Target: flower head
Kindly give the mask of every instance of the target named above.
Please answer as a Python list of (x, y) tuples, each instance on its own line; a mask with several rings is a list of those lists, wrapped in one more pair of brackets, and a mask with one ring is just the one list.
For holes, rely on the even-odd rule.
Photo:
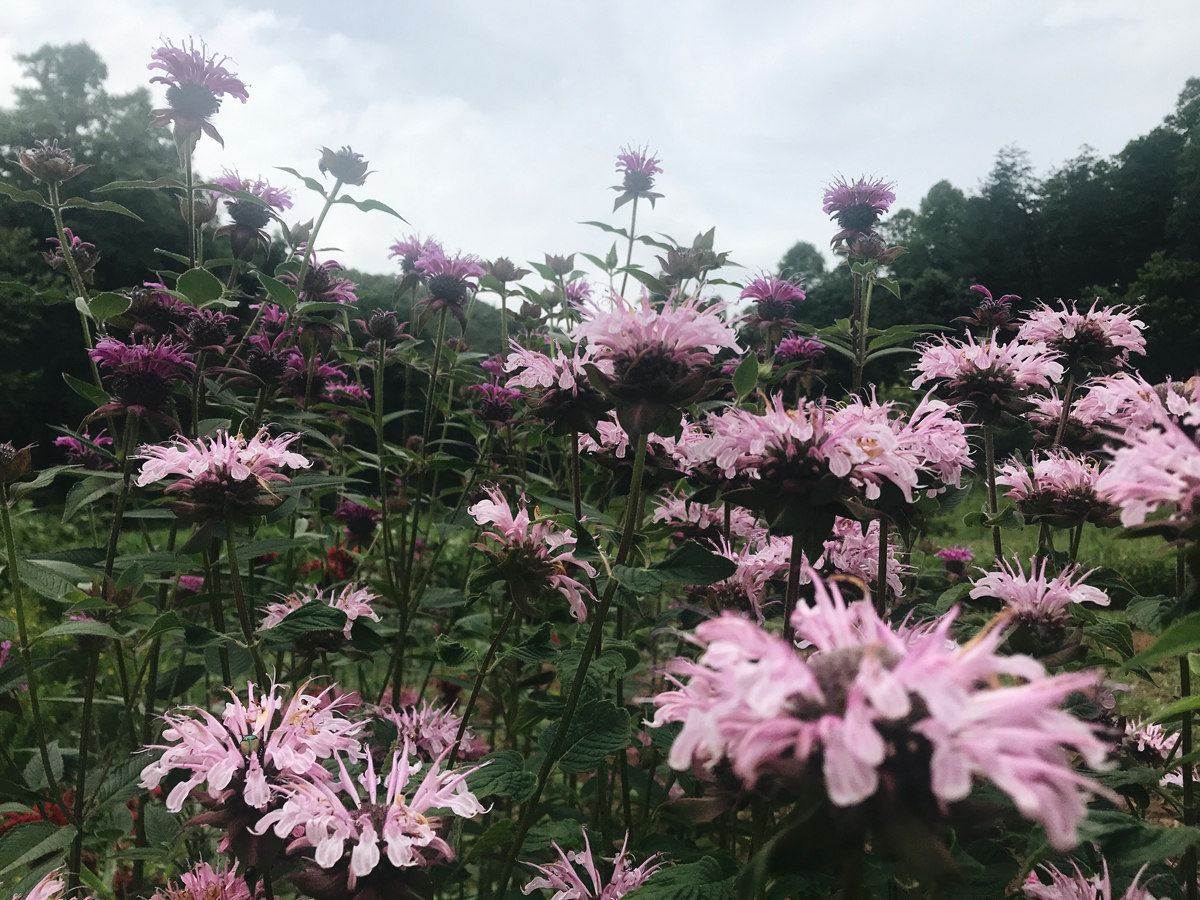
[(209, 120), (219, 110), (223, 96), (228, 95), (245, 103), (248, 99), (247, 86), (223, 66), (229, 57), (218, 58), (217, 54), (208, 55), (206, 44), (196, 49), (191, 39), (186, 46), (175, 47), (169, 39), (152, 53), (152, 61), (146, 68), (164, 72), (149, 80), (167, 85), (167, 107), (153, 110), (152, 125), (162, 127), (174, 122), (177, 142), (181, 144), (196, 138), (201, 130), (223, 145), (223, 139)]
[[(444, 757), (455, 743), (462, 721), (453, 711), (453, 704), (440, 706), (426, 701), (418, 703), (414, 697), (412, 702), (395, 707), (381, 707), (377, 713), (397, 727), (397, 741), (411, 747), (412, 751), (424, 761), (431, 762)], [(477, 737), (469, 728), (464, 732), (457, 757), (469, 761), (477, 760), (488, 752), (486, 741)]]
[(100, 340), (89, 355), (101, 367), (108, 370), (110, 387), (114, 397), (113, 401), (96, 410), (92, 417), (128, 410), (137, 415), (145, 415), (172, 421), (166, 412), (173, 395), (173, 383), (195, 369), (192, 354), (169, 337), (126, 344), (114, 338), (107, 337)]
[(1106, 592), (1084, 584), (1091, 571), (1081, 571), (1080, 567), (1067, 565), (1055, 578), (1049, 578), (1046, 571), (1048, 560), (1032, 561), (1030, 573), (1026, 575), (1016, 554), (1011, 565), (1002, 560), (998, 561), (999, 569), (987, 572), (974, 581), (970, 594), (971, 598), (993, 597), (1004, 602), (1018, 620), (1026, 621), (1038, 627), (1061, 624), (1068, 616), (1066, 609), (1070, 603), (1090, 603), (1100, 606), (1108, 606), (1110, 601)]
[[(722, 505), (710, 506), (683, 496), (671, 495), (662, 501), (653, 513), (652, 522), (665, 523), (674, 529), (674, 536), (681, 541), (690, 539), (718, 545), (724, 535), (725, 510)], [(731, 506), (728, 510), (730, 523), (730, 537), (748, 541), (752, 541), (765, 536), (766, 530), (759, 526), (754, 516), (745, 510)]]
[[(1030, 872), (1022, 886), (1024, 894), (1032, 900), (1114, 900), (1107, 862), (1102, 858), (1103, 865), (1102, 872), (1088, 879), (1073, 861), (1074, 875), (1067, 874), (1050, 864), (1039, 866), (1050, 879), (1050, 884), (1044, 884), (1035, 872)], [(1147, 866), (1143, 865), (1126, 891), (1118, 900), (1155, 900), (1148, 892), (1148, 887), (1139, 885), (1139, 881)]]
[(102, 432), (95, 437), (91, 437), (85, 429), (78, 436), (64, 435), (55, 440), (55, 445), (64, 448), (68, 465), (78, 465), (88, 470), (97, 471), (113, 468), (111, 462), (99, 453), (99, 448), (113, 446), (113, 440)]
[(443, 309), (448, 310), (465, 330), (466, 324), (466, 302), (474, 291), (478, 289), (477, 281), (472, 280), (482, 277), (485, 273), (476, 256), (457, 254), (452, 257), (446, 256), (439, 250), (418, 258), (415, 265), (424, 275), (428, 296), (419, 301), (434, 313)]
[(1009, 461), (997, 470), (996, 483), (1010, 488), (1004, 495), (1014, 500), (1021, 513), (1034, 521), (1044, 521), (1056, 527), (1075, 527), (1089, 521), (1101, 526), (1115, 524), (1115, 508), (1098, 496), (1096, 488), (1101, 469), (1095, 462), (1060, 449), (1054, 449), (1040, 456), (1034, 450), (1028, 468), (1016, 461)]
[(936, 551), (934, 555), (943, 560), (947, 574), (953, 578), (960, 578), (966, 574), (966, 565), (974, 560), (975, 556), (974, 552), (971, 548), (966, 546), (957, 545)]
[(702, 307), (699, 297), (656, 308), (645, 295), (637, 305), (613, 294), (611, 310), (590, 305), (587, 317), (572, 330), (571, 338), (577, 342), (587, 340), (597, 360), (612, 364), (612, 376), (596, 365), (588, 369), (592, 382), (614, 401), (620, 423), (627, 433), (635, 437), (660, 430), (673, 431), (679, 422), (679, 410), (716, 387), (710, 384), (712, 357), (723, 349), (738, 351), (735, 331), (721, 316), (727, 305), (721, 302)]
[(961, 321), (983, 329), (1002, 329), (1011, 331), (1016, 330), (1018, 326), (1010, 322), (1013, 314), (1010, 302), (1021, 299), (1018, 295), (1007, 294), (995, 299), (990, 291), (982, 285), (971, 285), (970, 290), (980, 293), (983, 297), (978, 302), (974, 315), (958, 317), (955, 321)]
[(210, 308), (196, 310), (183, 327), (179, 329), (179, 335), (196, 351), (206, 351), (221, 353), (226, 351), (231, 340), (229, 326), (237, 322), (236, 317)]
[(794, 366), (786, 377), (790, 378), (800, 376), (819, 374), (818, 362), (824, 354), (826, 345), (818, 341), (789, 335), (779, 341), (774, 350), (776, 367)]
[(480, 395), (479, 406), (473, 411), (481, 420), (494, 427), (499, 428), (516, 422), (514, 401), (524, 396), (521, 391), (499, 385), (496, 381), (488, 384), (472, 385), (467, 389)]
[(303, 285), (298, 284), (297, 275), (289, 272), (279, 274), (279, 279), (298, 291), (298, 296), (301, 302), (312, 302), (352, 304), (358, 301), (355, 292), (355, 283), (337, 274), (344, 268), (337, 261), (329, 260), (319, 264), (314, 256), (305, 272)]
[(193, 441), (178, 435), (173, 443), (164, 445), (143, 445), (138, 457), (147, 460), (135, 482), (139, 488), (175, 475), (180, 477), (165, 489), (167, 493), (186, 492), (188, 500), (171, 503), (178, 516), (198, 520), (235, 513), (261, 514), (278, 506), (283, 500), (271, 492), (270, 483), (289, 481), (279, 468), (308, 468), (311, 464), (307, 458), (286, 448), (301, 436), (294, 434), (271, 438), (264, 427), (250, 439), (223, 431)]
[(570, 307), (581, 308), (592, 299), (593, 289), (586, 279), (582, 277), (567, 283), (564, 287), (564, 296), (567, 303)]
[[(94, 268), (100, 258), (100, 254), (94, 245), (79, 238), (68, 228), (64, 227), (63, 231), (68, 244), (68, 250), (77, 270), (86, 283), (90, 283)], [(61, 241), (54, 236), (45, 240), (54, 247), (53, 253), (43, 253), (43, 257), (52, 268), (60, 272), (65, 272), (69, 269)]]
[(896, 199), (893, 191), (894, 183), (862, 176), (857, 181), (849, 182), (840, 177), (831, 183), (824, 194), (822, 210), (837, 222), (841, 229), (831, 240), (832, 246), (844, 241), (852, 242), (858, 237), (872, 235), (879, 219)]
[(532, 408), (533, 414), (550, 424), (555, 433), (587, 433), (593, 431), (602, 417), (611, 409), (611, 404), (590, 382), (584, 366), (590, 362), (611, 375), (611, 362), (594, 360), (590, 347), (577, 344), (568, 356), (557, 343), (547, 342), (547, 353), (525, 348), (513, 339), (503, 366), (508, 375), (506, 386), (540, 393)]
[[(1121, 509), (1121, 523), (1127, 527), (1144, 525), (1148, 514), (1167, 504), (1173, 504), (1176, 510), (1169, 518), (1153, 524), (1181, 535), (1192, 536), (1200, 520), (1200, 446), (1178, 425), (1164, 415), (1155, 426), (1145, 429), (1131, 429), (1123, 433), (1124, 445), (1112, 450), (1112, 462), (1101, 474), (1096, 483), (1097, 494)], [(1192, 420), (1200, 424), (1200, 415)]]
[(651, 856), (639, 866), (634, 867), (631, 855), (627, 852), (628, 832), (617, 856), (609, 861), (613, 863), (613, 875), (606, 880), (601, 876), (586, 830), (583, 830), (584, 850), (576, 852), (566, 852), (555, 842), (551, 843), (560, 858), (544, 866), (531, 863), (526, 864), (540, 873), (522, 888), (522, 893), (528, 895), (538, 889), (554, 890), (551, 900), (619, 900), (626, 894), (642, 885), (650, 875), (661, 867), (658, 854)]
[[(293, 205), (292, 192), (287, 189), (274, 187), (260, 177), (252, 181), (239, 175), (236, 170), (224, 169), (222, 175), (214, 180), (214, 183), (230, 191), (237, 191), (251, 194), (261, 200), (270, 208), (280, 211), (291, 209)], [(232, 210), (233, 204), (246, 201), (231, 200), (230, 204)]]
[(198, 862), (191, 869), (180, 874), (180, 882), (169, 885), (164, 892), (154, 894), (155, 900), (251, 900), (251, 893), (244, 878), (237, 874), (236, 867), (226, 868), (221, 867), (214, 869), (208, 862)]
[(1098, 298), (1088, 311), (1081, 313), (1073, 302), (1069, 307), (1063, 301), (1057, 310), (1045, 304), (1029, 313), (1017, 333), (1017, 340), (1042, 343), (1060, 355), (1066, 366), (1078, 375), (1091, 370), (1111, 371), (1129, 365), (1131, 354), (1145, 354), (1144, 323), (1134, 318), (1136, 311), (1117, 306), (1098, 308)]
[(334, 151), (327, 147), (322, 147), (322, 153), (318, 166), (320, 172), (332, 174), (335, 179), (348, 185), (359, 186), (363, 185), (369, 174), (369, 162), (364, 159), (363, 155), (354, 151), (348, 146), (343, 146), (340, 150)]
[(587, 611), (582, 595), (592, 596), (590, 591), (577, 580), (568, 575), (566, 566), (575, 566), (594, 578), (595, 570), (590, 564), (573, 556), (576, 540), (570, 529), (559, 529), (551, 520), (535, 518), (531, 520), (525, 498), (521, 498), (519, 509), (515, 514), (498, 488), (485, 488), (486, 497), (467, 509), (478, 525), (492, 527), (482, 535), (494, 541), (495, 547), (482, 547), (494, 560), (504, 575), (514, 601), (535, 612), (537, 608), (530, 605), (544, 592), (557, 591), (566, 598), (576, 619), (581, 622), (586, 619)]
[[(1083, 672), (1048, 677), (1041, 665), (1029, 658), (995, 653), (1005, 634), (996, 628), (959, 650), (946, 640), (954, 615), (944, 617), (936, 626), (901, 635), (878, 617), (870, 600), (846, 604), (837, 589), (810, 572), (815, 591), (814, 604), (798, 604), (793, 619), (797, 636), (812, 647), (806, 655), (746, 620), (730, 614), (698, 625), (695, 638), (705, 651), (697, 662), (676, 661), (676, 674), (688, 682), (654, 698), (659, 709), (653, 724), (684, 723), (668, 757), (672, 767), (711, 777), (715, 767), (727, 763), (748, 789), (780, 783), (802, 791), (818, 771), (827, 801), (837, 807), (864, 807), (868, 822), (888, 816), (896, 806), (909, 806), (909, 815), (928, 816), (970, 794), (975, 779), (989, 780), (1011, 797), (1022, 814), (1043, 824), (1053, 846), (1067, 850), (1077, 842), (1076, 826), (1086, 814), (1086, 794), (1103, 790), (1069, 766), (1070, 752), (1077, 750), (1092, 767), (1103, 763), (1107, 749), (1087, 725), (1059, 708), (1071, 693), (1094, 684), (1095, 674)], [(1026, 682), (998, 687), (1000, 674)]]
[(430, 260), (445, 256), (443, 245), (434, 238), (421, 239), (419, 235), (410, 235), (395, 242), (390, 247), (389, 258), (399, 258), (401, 262), (402, 275), (407, 276), (415, 274), (424, 275), (425, 269), (418, 264), (421, 259)]
[[(861, 523), (851, 519), (839, 517), (835, 520), (832, 538), (824, 543), (826, 567), (843, 574), (850, 575), (869, 585), (877, 582), (879, 569), (880, 525), (877, 519), (871, 520), (864, 529)], [(902, 563), (899, 554), (903, 548), (889, 537), (886, 564), (886, 582), (894, 598), (901, 598), (904, 593), (903, 576), (912, 569)]]
[(638, 198), (648, 199), (653, 207), (657, 199), (661, 198), (664, 194), (653, 192), (654, 176), (664, 171), (659, 165), (660, 160), (645, 148), (625, 146), (618, 155), (616, 169), (623, 177), (622, 183), (611, 188), (621, 194), (614, 204), (614, 210), (633, 199)]
[(739, 299), (754, 301), (756, 309), (755, 314), (751, 321), (760, 327), (791, 327), (795, 325), (793, 317), (796, 312), (796, 304), (805, 300), (805, 292), (798, 284), (791, 280), (772, 275), (763, 275), (752, 280), (740, 293)]
[(34, 141), (34, 147), (22, 151), (18, 158), (18, 165), (37, 182), (52, 183), (61, 183), (80, 174), (91, 166), (86, 164), (76, 164), (74, 152), (67, 148), (59, 148), (57, 139), (46, 141)]
[(310, 593), (293, 593), (276, 602), (267, 605), (263, 619), (257, 630), (262, 631), (276, 627), (291, 613), (310, 603), (322, 604), (345, 614), (346, 619), (342, 634), (345, 640), (349, 642), (354, 622), (361, 618), (379, 622), (380, 618), (370, 605), (371, 601), (378, 601), (378, 597), (366, 588), (355, 588), (353, 584), (345, 586), (340, 592), (331, 591), (327, 594), (318, 588)]
[[(24, 900), (59, 900), (63, 895), (66, 886), (65, 875), (62, 869), (54, 869), (44, 875), (24, 897)], [(22, 894), (13, 894), (13, 900), (22, 900)]]
[(347, 499), (336, 507), (333, 516), (344, 524), (348, 541), (353, 545), (364, 547), (370, 544), (376, 529), (376, 524), (382, 519), (382, 513), (378, 510)]

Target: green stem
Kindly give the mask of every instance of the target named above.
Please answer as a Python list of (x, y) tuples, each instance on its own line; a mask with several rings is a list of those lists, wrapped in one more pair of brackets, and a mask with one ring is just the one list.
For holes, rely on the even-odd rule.
[[(636, 222), (638, 201), (638, 197), (635, 195), (632, 202), (632, 209), (630, 229), (625, 267), (627, 270), (631, 263), (633, 248), (636, 235)], [(620, 295), (623, 297), (626, 289), (629, 271), (624, 271)]]
[[(535, 792), (524, 807), (515, 838), (501, 874), (497, 897), (504, 897), (523, 842), (535, 818), (539, 802), (557, 761), (564, 747), (585, 681), (585, 674), (594, 656), (602, 634), (604, 624), (618, 586), (617, 581), (610, 577), (594, 618), (573, 679), (562, 717), (557, 724), (553, 741), (543, 760)], [(630, 513), (625, 517), (625, 525), (614, 565), (623, 565), (631, 548), (636, 527), (641, 524), (636, 521), (647, 448), (647, 434), (642, 434), (637, 437), (637, 448), (627, 504)]]
[(260, 641), (256, 633), (243, 588), (236, 547), (236, 539), (232, 522), (226, 519), (227, 543), (227, 559), (230, 570), (230, 581), (246, 645), (253, 658), (257, 682), (264, 692), (270, 688), (266, 668), (261, 652)]
[(123, 454), (122, 486), (114, 505), (113, 521), (109, 537), (104, 572), (105, 580), (103, 589), (105, 597), (110, 600), (111, 582), (123, 520), (124, 512), (129, 497), (134, 459), (134, 452), (140, 425), (140, 419), (130, 411), (127, 416)]
[[(68, 270), (70, 280), (77, 297), (81, 298), (86, 302), (88, 298), (87, 290), (70, 249), (62, 218), (60, 197), (57, 183), (49, 182), (50, 204), (56, 231)], [(94, 347), (88, 317), (83, 310), (78, 310), (80, 318), (85, 347), (96, 386), (103, 388), (97, 363), (89, 354)]]
[(190, 152), (183, 160), (187, 203), (189, 246), (188, 250), (189, 258), (189, 268), (197, 267), (197, 258), (198, 254), (196, 236), (195, 207), (194, 175), (192, 156)]
[(509, 597), (509, 608), (501, 625), (490, 645), (482, 663), (461, 719), (453, 747), (450, 753), (446, 767), (447, 771), (453, 769), (472, 714), (486, 677), (490, 673), (493, 660), (515, 616), (517, 607), (515, 602)]
[(502, 360), (506, 360), (509, 352), (508, 326), (507, 323), (507, 292), (506, 283), (502, 282), (499, 291), (501, 302), (501, 318), (500, 322), (501, 338), (501, 348), (500, 355)]
[[(332, 206), (343, 183), (339, 177), (335, 182), (318, 217), (311, 234), (305, 245), (305, 249), (300, 268), (297, 273), (296, 291), (298, 296), (303, 290), (310, 260), (316, 243), (317, 237), (325, 219)], [(289, 311), (289, 319), (288, 326), (292, 333), (292, 338), (288, 342), (289, 346), (295, 339), (295, 331), (292, 327), (291, 318), (294, 311)]]
[[(1183, 825), (1194, 826), (1196, 819), (1193, 772), (1193, 764), (1187, 763), (1181, 767), (1183, 796)], [(1181, 867), (1187, 900), (1197, 900), (1197, 850), (1192, 844), (1185, 852), (1181, 863)], [(1193, 751), (1193, 711), (1186, 710), (1181, 725), (1181, 755), (1187, 758)], [(1191, 678), (1189, 658), (1186, 653), (1179, 657), (1180, 685), (1181, 698), (1191, 696)], [(1176, 580), (1177, 596), (1184, 597), (1186, 582), (1186, 564), (1184, 555), (1180, 553), (1177, 557)]]
[(86, 786), (87, 766), (91, 727), (91, 717), (100, 651), (104, 643), (103, 639), (93, 636), (91, 640), (93, 644), (88, 661), (84, 685), (85, 694), (83, 699), (82, 718), (77, 761), (77, 773), (75, 799), (75, 815), (78, 822), (78, 829), (74, 839), (69, 867), (69, 888), (73, 891), (79, 886), (80, 880), (79, 876), (82, 860), (84, 834), (83, 821), (84, 817), (83, 802)]
[[(984, 431), (986, 462), (986, 470), (988, 482), (990, 516), (994, 518), (998, 513), (998, 499), (996, 483), (996, 473), (993, 423), (989, 421), (984, 424)], [(992, 527), (995, 563), (1000, 564), (1003, 554), (1000, 529), (997, 525)]]
[(436, 336), (434, 355), (431, 368), (423, 420), (423, 430), (421, 436), (427, 453), (428, 449), (436, 391), (438, 370), (440, 366), (447, 314), (448, 310), (444, 306), (440, 313)]
[(887, 570), (889, 544), (888, 540), (889, 522), (888, 515), (884, 514), (880, 517), (879, 539), (877, 560), (876, 599), (876, 608), (881, 618), (886, 616), (888, 605), (888, 593)]
[[(202, 555), (205, 572), (204, 590), (209, 594), (209, 606), (214, 630), (222, 635), (226, 633), (222, 603), (218, 595), (218, 585), (214, 574), (217, 569), (217, 559), (216, 543), (214, 540), (211, 551), (206, 549)], [(233, 683), (227, 647), (223, 640), (218, 646), (218, 655), (222, 672), (223, 683), (226, 688), (232, 689)]]
[(391, 592), (393, 603), (399, 600), (392, 559), (392, 548), (389, 515), (386, 467), (383, 460), (386, 454), (383, 417), (384, 401), (384, 378), (386, 359), (386, 343), (380, 339), (374, 374), (374, 414), (373, 418), (377, 452), (379, 459), (377, 468), (381, 507), (381, 526), (382, 532), (385, 576)]
[(863, 376), (867, 354), (869, 317), (874, 278), (868, 275), (866, 279), (866, 291), (863, 297), (858, 325), (858, 343), (856, 351), (855, 370), (853, 385), (854, 390), (859, 390), (863, 384)]
[(1073, 395), (1074, 385), (1074, 374), (1069, 372), (1063, 396), (1063, 403), (1059, 421), (1053, 446), (1057, 447), (1061, 445), (1064, 439), (1069, 419)]

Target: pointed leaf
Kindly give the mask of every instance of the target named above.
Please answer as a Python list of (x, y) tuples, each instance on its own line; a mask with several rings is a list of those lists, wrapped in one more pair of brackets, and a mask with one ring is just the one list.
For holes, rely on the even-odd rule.
[(759, 373), (759, 363), (757, 358), (752, 352), (738, 365), (734, 373), (732, 381), (738, 398), (739, 403), (757, 386)]
[(288, 173), (302, 180), (309, 189), (318, 193), (323, 197), (328, 196), (324, 187), (318, 180), (303, 175), (293, 168), (285, 167), (275, 167)]
[(92, 190), (91, 193), (99, 193), (120, 190), (173, 188), (186, 191), (186, 185), (170, 176), (163, 176), (152, 181), (141, 180), (125, 181), (115, 181)]
[(39, 192), (31, 190), (23, 190), (4, 183), (0, 183), (0, 194), (5, 195), (18, 202), (22, 202), (33, 203), (43, 207), (50, 208), (42, 195)]
[(205, 268), (198, 267), (190, 269), (179, 276), (176, 285), (176, 289), (187, 297), (193, 305), (198, 306), (220, 298), (224, 292), (224, 287), (221, 281)]
[(267, 292), (272, 302), (289, 311), (295, 308), (298, 302), (298, 297), (291, 287), (259, 271), (257, 276)]
[(89, 314), (98, 322), (102, 322), (110, 318), (124, 314), (129, 308), (132, 300), (126, 296), (111, 292), (103, 292), (94, 295), (88, 305)]
[(134, 219), (142, 223), (142, 218), (125, 207), (113, 201), (104, 201), (97, 203), (78, 197), (73, 197), (62, 203), (62, 208), (79, 208), (97, 211), (105, 211), (117, 213)]
[(389, 206), (377, 200), (371, 199), (361, 200), (357, 200), (347, 195), (342, 195), (334, 202), (341, 203), (347, 203), (355, 206), (363, 212), (376, 211), (384, 212), (395, 217), (408, 224), (406, 220), (398, 213)]

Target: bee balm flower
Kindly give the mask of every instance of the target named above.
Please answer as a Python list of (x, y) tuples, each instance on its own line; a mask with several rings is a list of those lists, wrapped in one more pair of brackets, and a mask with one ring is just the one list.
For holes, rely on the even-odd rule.
[[(551, 900), (618, 900), (642, 885), (651, 874), (661, 868), (662, 863), (657, 863), (658, 854), (651, 856), (638, 867), (633, 867), (631, 855), (627, 852), (628, 832), (617, 856), (609, 861), (613, 864), (611, 878), (605, 880), (601, 875), (586, 830), (583, 831), (585, 850), (577, 852), (564, 852), (555, 841), (553, 847), (560, 858), (546, 865), (526, 864), (540, 873), (540, 877), (532, 878), (521, 890), (527, 896), (537, 889), (555, 890)], [(580, 866), (587, 878), (580, 874)]]
[(193, 40), (176, 48), (169, 40), (153, 52), (149, 70), (161, 70), (164, 74), (151, 77), (150, 82), (160, 82), (167, 85), (167, 107), (153, 110), (152, 126), (164, 127), (174, 122), (176, 142), (181, 146), (197, 139), (201, 130), (223, 145), (223, 139), (209, 120), (219, 110), (223, 96), (228, 95), (244, 103), (249, 99), (246, 85), (223, 66), (228, 57), (218, 60), (217, 54), (208, 55), (206, 45), (196, 50)]

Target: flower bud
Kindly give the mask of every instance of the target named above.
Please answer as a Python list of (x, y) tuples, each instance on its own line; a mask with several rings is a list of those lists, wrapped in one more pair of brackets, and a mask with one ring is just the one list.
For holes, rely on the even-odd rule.
[(31, 468), (31, 456), (30, 451), (32, 444), (18, 450), (11, 442), (0, 443), (0, 479), (6, 486), (27, 476)]
[(326, 147), (322, 148), (322, 154), (318, 166), (319, 170), (323, 173), (327, 172), (345, 184), (358, 186), (363, 184), (370, 173), (368, 170), (369, 162), (364, 159), (362, 155), (352, 151), (350, 147), (346, 146), (335, 152)]
[(545, 263), (555, 276), (564, 277), (574, 270), (574, 253), (565, 257), (555, 255), (545, 254)]
[(90, 165), (76, 165), (73, 150), (58, 147), (58, 140), (34, 142), (35, 146), (22, 152), (19, 156), (18, 162), (22, 169), (38, 182), (61, 183), (80, 174), (87, 169)]

